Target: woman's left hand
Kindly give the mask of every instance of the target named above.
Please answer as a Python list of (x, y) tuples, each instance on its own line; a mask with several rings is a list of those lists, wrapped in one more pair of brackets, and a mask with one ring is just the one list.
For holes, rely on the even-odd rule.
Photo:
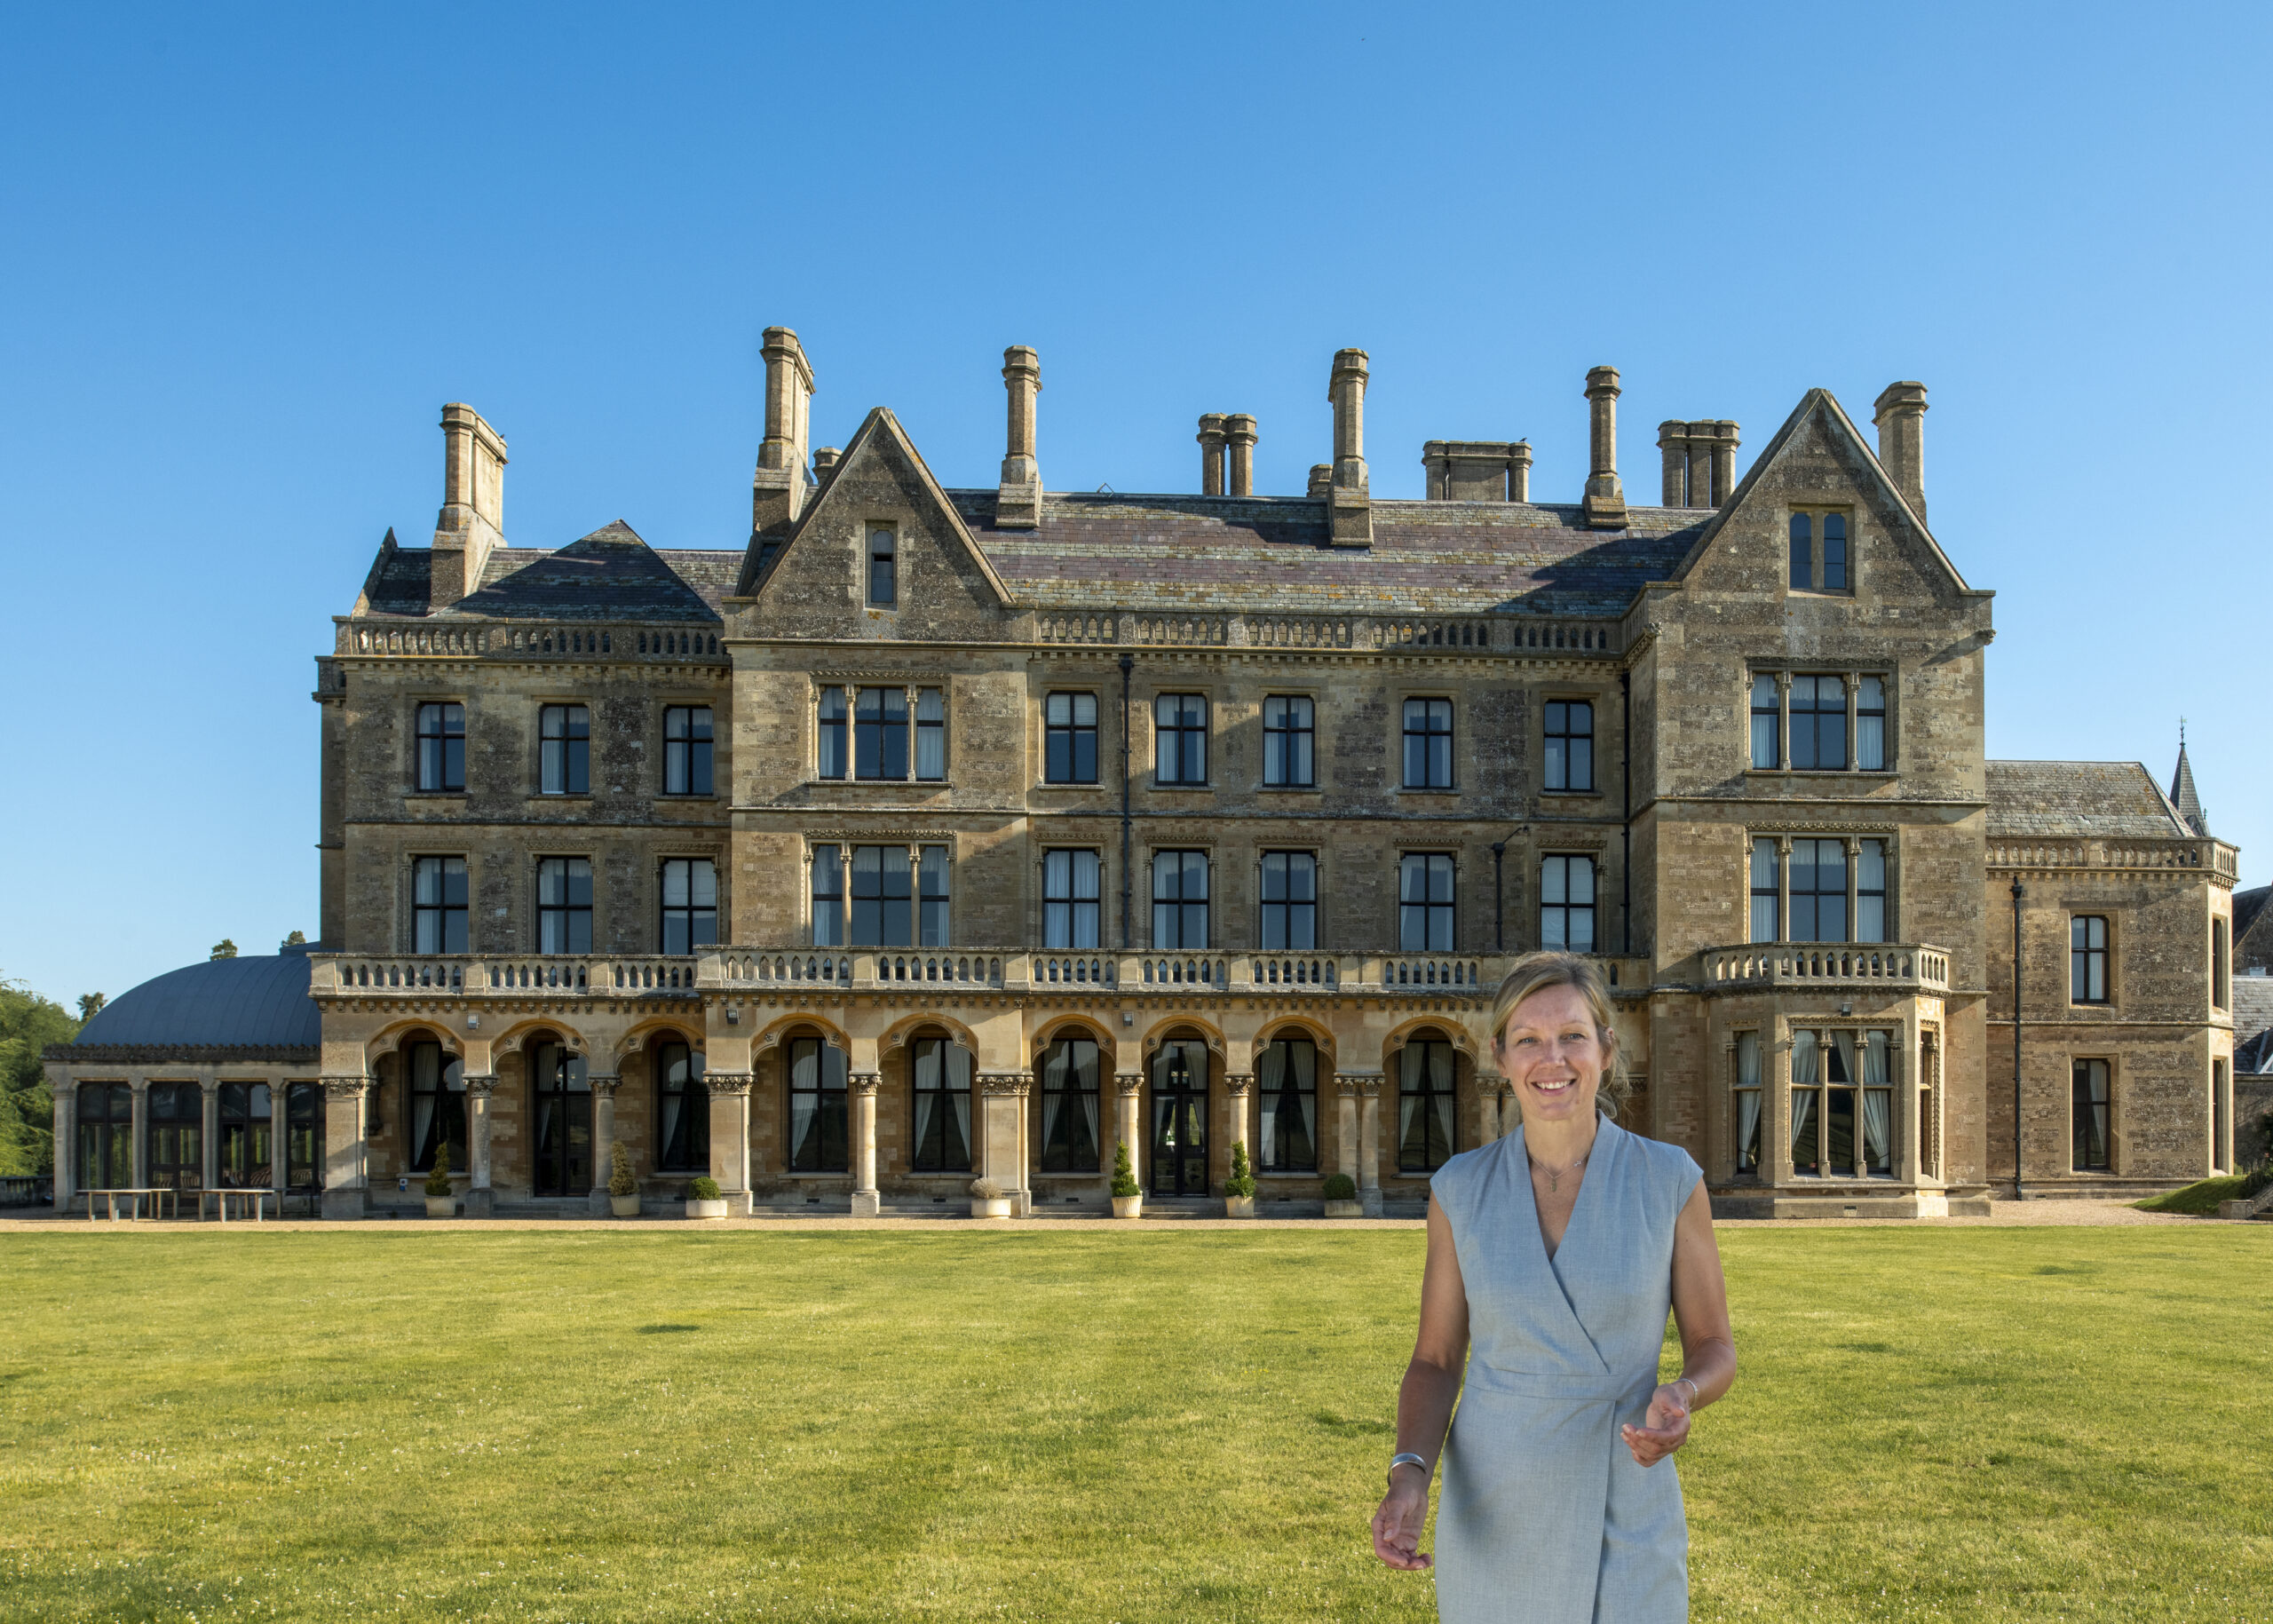
[(1620, 1433), (1637, 1463), (1647, 1469), (1670, 1455), (1685, 1443), (1691, 1424), (1686, 1394), (1678, 1384), (1658, 1386), (1652, 1397), (1643, 1425), (1625, 1424)]

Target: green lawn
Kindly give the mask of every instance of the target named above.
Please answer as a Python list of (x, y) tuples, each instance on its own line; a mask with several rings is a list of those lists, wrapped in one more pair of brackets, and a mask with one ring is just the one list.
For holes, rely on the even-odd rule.
[[(226, 1231), (0, 1237), (9, 1319), (0, 1350), (0, 1619), (983, 1620), (1430, 1620), (1429, 1582), (1374, 1565), (1365, 1535), (1409, 1336), (1422, 1242), (1416, 1231), (419, 1232), (409, 1225), (268, 1234)], [(1697, 1619), (2273, 1620), (2273, 1487), (2265, 1436), (2273, 1392), (2273, 1228), (1849, 1229), (1792, 1226), (1723, 1232), (1744, 1376), (1682, 1456), (1693, 1529)]]

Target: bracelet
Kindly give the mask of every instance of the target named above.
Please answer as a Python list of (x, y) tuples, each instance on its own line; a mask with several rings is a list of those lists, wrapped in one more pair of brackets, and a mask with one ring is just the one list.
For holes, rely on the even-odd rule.
[(1691, 1387), (1691, 1399), (1688, 1408), (1693, 1413), (1700, 1394), (1700, 1390), (1693, 1379), (1683, 1375), (1675, 1378), (1675, 1386), (1684, 1382)]
[(1422, 1455), (1411, 1453), (1399, 1453), (1392, 1457), (1388, 1469), (1388, 1478), (1392, 1487), (1394, 1484), (1394, 1470), (1400, 1465), (1410, 1464), (1422, 1470), (1424, 1474), (1424, 1480), (1430, 1470), (1429, 1464)]

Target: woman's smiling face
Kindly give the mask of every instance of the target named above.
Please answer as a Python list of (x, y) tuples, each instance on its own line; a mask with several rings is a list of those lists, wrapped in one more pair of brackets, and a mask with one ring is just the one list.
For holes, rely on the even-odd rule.
[(1585, 996), (1576, 986), (1562, 985), (1543, 988), (1526, 998), (1514, 1009), (1493, 1046), (1501, 1073), (1513, 1086), (1525, 1122), (1583, 1121), (1593, 1113), (1606, 1057)]

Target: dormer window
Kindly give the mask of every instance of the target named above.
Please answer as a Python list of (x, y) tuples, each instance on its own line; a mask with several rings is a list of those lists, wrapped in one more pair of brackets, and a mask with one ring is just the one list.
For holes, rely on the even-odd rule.
[(1851, 566), (1847, 514), (1842, 511), (1794, 510), (1789, 523), (1789, 589), (1842, 593), (1850, 590)]
[(870, 606), (896, 607), (896, 531), (890, 526), (870, 526), (867, 548), (867, 603)]

